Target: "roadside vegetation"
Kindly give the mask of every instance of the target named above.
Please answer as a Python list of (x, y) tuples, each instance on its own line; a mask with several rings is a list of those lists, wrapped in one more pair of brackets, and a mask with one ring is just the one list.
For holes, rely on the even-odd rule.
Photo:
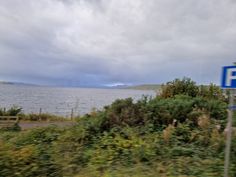
[[(24, 131), (0, 131), (0, 177), (17, 177), (46, 176), (57, 177), (64, 176), (87, 177), (178, 177), (218, 177), (223, 176), (224, 164), (225, 132), (227, 113), (227, 98), (218, 87), (212, 84), (208, 87), (201, 88), (188, 78), (185, 78), (181, 80), (177, 79), (162, 86), (162, 91), (160, 95), (155, 98), (144, 97), (135, 103), (131, 98), (117, 100), (100, 111), (95, 111), (78, 118), (76, 126), (60, 128), (53, 126)], [(236, 176), (236, 135), (234, 131), (231, 155), (230, 176)]]
[(49, 122), (52, 121), (50, 122), (57, 121), (70, 121), (71, 119), (63, 117), (64, 116), (55, 115), (47, 113), (43, 113), (39, 114), (32, 113), (28, 114), (20, 113), (18, 114), (20, 121), (27, 121), (31, 122), (34, 121), (32, 122), (39, 121), (45, 121)]
[(56, 115), (55, 115), (47, 113), (39, 113), (41, 114), (31, 113), (27, 114), (23, 113), (22, 108), (21, 108), (17, 106), (13, 106), (12, 108), (8, 109), (4, 108), (0, 108), (0, 116), (18, 116), (20, 121), (66, 121), (71, 120), (62, 116)]

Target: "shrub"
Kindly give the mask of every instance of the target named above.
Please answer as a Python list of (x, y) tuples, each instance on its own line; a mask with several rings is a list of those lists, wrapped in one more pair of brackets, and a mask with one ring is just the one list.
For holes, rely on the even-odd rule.
[(160, 96), (163, 98), (171, 98), (175, 96), (176, 95), (187, 95), (193, 97), (201, 97), (209, 99), (221, 100), (222, 101), (227, 102), (226, 96), (223, 93), (223, 92), (219, 86), (215, 86), (217, 85), (211, 83), (210, 85), (203, 85), (197, 86), (196, 83), (189, 78), (184, 77), (182, 80), (178, 79), (176, 79), (163, 85), (162, 86), (162, 90)]
[(2, 108), (0, 110), (0, 116), (15, 116), (21, 113), (22, 112), (22, 108), (15, 106), (11, 107), (11, 108), (7, 110), (8, 109)]
[(224, 101), (226, 101), (226, 97), (224, 96), (222, 91), (220, 87), (215, 85), (215, 84), (212, 83), (208, 86), (201, 85), (199, 88), (199, 91), (198, 96), (199, 96), (210, 99), (216, 99)]
[(193, 81), (189, 78), (184, 77), (182, 80), (178, 79), (174, 79), (176, 80), (169, 82), (168, 81), (166, 85), (162, 85), (162, 91), (160, 96), (164, 98), (174, 97), (175, 95), (184, 94), (182, 95), (187, 95), (192, 97), (196, 97), (198, 95), (199, 89), (195, 82)]
[(133, 103), (133, 102), (132, 98), (128, 98), (123, 100), (119, 99), (115, 101), (111, 104), (111, 106), (106, 107), (106, 114), (109, 127), (120, 126), (126, 125), (133, 126), (144, 125), (146, 116), (145, 106), (145, 101), (140, 101), (137, 103)]
[(189, 115), (194, 109), (195, 108), (194, 101), (191, 97), (183, 95), (176, 95), (175, 97), (171, 98), (164, 99), (162, 98), (157, 98), (150, 101), (148, 105), (148, 109), (149, 113), (148, 113), (150, 121), (157, 127), (164, 126), (168, 126), (168, 125), (173, 123), (173, 121), (176, 121), (181, 123), (186, 121), (189, 117)]
[(19, 118), (20, 120), (29, 121), (64, 121), (67, 119), (61, 116), (50, 114), (49, 113), (35, 114), (34, 113), (26, 114), (21, 113), (20, 115), (19, 113)]

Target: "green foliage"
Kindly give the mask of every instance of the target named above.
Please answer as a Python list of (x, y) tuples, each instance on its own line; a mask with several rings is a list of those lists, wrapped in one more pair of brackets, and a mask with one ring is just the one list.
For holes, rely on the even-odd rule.
[(145, 100), (143, 101), (139, 101), (139, 102), (135, 104), (131, 98), (126, 98), (128, 99), (121, 100), (117, 100), (109, 106), (106, 109), (106, 115), (108, 119), (107, 119), (109, 126), (109, 127), (126, 125), (133, 126), (142, 125), (145, 123), (145, 119), (146, 117), (144, 107), (146, 103), (145, 104)]
[(0, 155), (2, 159), (0, 159), (0, 166), (3, 166), (5, 168), (0, 168), (0, 172), (1, 176), (17, 176), (21, 177), (22, 176), (26, 177), (35, 176), (61, 176), (60, 171), (60, 166), (55, 163), (52, 158), (53, 153), (51, 143), (56, 140), (61, 132), (58, 128), (52, 127), (47, 128), (43, 128), (32, 130), (27, 132), (23, 132), (20, 134), (16, 133), (9, 136), (9, 133), (7, 133), (8, 136), (4, 135), (5, 133), (1, 136), (0, 141), (2, 144), (0, 150)]
[(166, 126), (173, 123), (173, 121), (176, 121), (181, 123), (186, 122), (190, 122), (195, 125), (197, 124), (197, 120), (200, 115), (209, 113), (211, 118), (213, 118), (217, 120), (222, 120), (223, 124), (226, 119), (227, 114), (226, 107), (227, 109), (227, 105), (226, 103), (219, 100), (211, 99), (207, 99), (200, 97), (195, 97), (193, 98), (189, 96), (183, 95), (176, 95), (176, 96), (172, 98), (168, 98), (164, 99), (159, 97), (150, 101), (147, 106), (148, 108), (149, 121), (151, 121), (157, 128), (161, 126)]
[[(100, 111), (94, 111), (77, 119), (77, 123), (74, 127), (61, 128), (54, 126), (49, 127), (17, 132), (11, 131), (2, 131), (0, 135), (0, 176), (4, 177), (15, 176), (13, 177), (48, 176), (54, 177), (66, 176), (89, 177), (126, 177), (181, 176), (208, 177), (222, 176), (223, 172), (224, 154), (224, 144), (225, 136), (223, 131), (227, 113), (227, 105), (224, 99), (214, 93), (220, 94), (214, 86), (208, 90), (199, 92), (195, 83), (185, 77), (183, 80), (176, 80), (168, 84), (168, 86), (162, 96), (152, 99), (144, 98), (136, 102), (130, 98), (121, 100), (117, 100)], [(236, 158), (236, 135), (234, 133), (232, 145), (231, 176), (235, 176)], [(37, 115), (24, 115), (23, 120), (38, 120)]]
[(184, 77), (182, 80), (178, 79), (176, 79), (163, 85), (162, 86), (162, 91), (160, 95), (160, 97), (165, 98), (171, 98), (175, 96), (176, 95), (187, 95), (191, 97), (201, 97), (209, 99), (215, 99), (223, 101), (227, 101), (226, 97), (224, 96), (222, 91), (220, 87), (213, 84), (212, 83), (209, 85), (208, 86), (204, 85), (197, 86), (196, 83), (189, 78)]
[(28, 114), (19, 113), (21, 114), (18, 115), (20, 120), (25, 121), (65, 121), (66, 119), (64, 117), (60, 116), (47, 113), (37, 114), (32, 113)]
[(185, 76), (182, 80), (178, 79), (176, 79), (173, 81), (169, 82), (165, 85), (162, 85), (162, 90), (161, 97), (165, 98), (174, 97), (176, 95), (182, 94), (187, 95), (192, 97), (196, 97), (198, 95), (199, 89), (195, 82), (190, 79), (191, 78), (185, 78)]
[(18, 123), (14, 123), (14, 125), (7, 127), (2, 127), (0, 130), (1, 131), (13, 131), (17, 132), (21, 130), (21, 128)]
[(199, 91), (198, 96), (201, 96), (207, 98), (213, 99), (226, 100), (224, 96), (222, 91), (219, 86), (217, 86), (211, 83), (209, 86), (206, 86), (202, 85), (199, 87)]
[(22, 108), (15, 106), (11, 107), (10, 109), (0, 108), (0, 116), (15, 116), (21, 113), (22, 112)]

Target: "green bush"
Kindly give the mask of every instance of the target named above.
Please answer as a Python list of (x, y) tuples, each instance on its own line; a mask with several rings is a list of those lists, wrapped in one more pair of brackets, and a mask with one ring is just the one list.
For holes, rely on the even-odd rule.
[(67, 119), (61, 116), (51, 114), (47, 113), (37, 114), (34, 113), (26, 114), (21, 113), (18, 115), (20, 120), (25, 121), (66, 121)]
[(189, 78), (184, 77), (182, 80), (178, 79), (174, 79), (176, 80), (169, 82), (168, 81), (166, 85), (162, 85), (162, 91), (160, 96), (164, 98), (175, 97), (173, 96), (178, 95), (182, 94), (187, 95), (192, 97), (196, 97), (198, 95), (199, 91), (199, 89), (195, 82), (193, 81)]
[(21, 113), (22, 113), (22, 108), (15, 106), (11, 107), (10, 109), (0, 108), (0, 116), (16, 116)]
[(146, 117), (144, 108), (143, 107), (143, 102), (133, 103), (133, 102), (132, 98), (126, 98), (128, 99), (120, 100), (119, 99), (112, 103), (111, 106), (107, 107), (106, 110), (107, 117), (109, 126), (111, 127), (115, 126), (124, 125), (135, 126), (140, 125), (144, 125), (145, 121), (145, 117)]
[[(52, 126), (24, 131), (1, 131), (0, 136), (0, 177), (14, 176), (18, 177), (43, 176), (59, 177), (62, 176), (93, 177), (124, 177), (129, 176), (133, 177), (154, 176), (188, 176), (205, 177), (222, 176), (223, 172), (224, 158), (224, 144), (225, 136), (223, 130), (225, 126), (227, 111), (227, 105), (224, 99), (219, 96), (221, 94), (215, 86), (207, 87), (203, 90), (196, 86), (194, 82), (186, 78), (182, 80), (176, 80), (168, 84), (161, 96), (151, 99), (144, 98), (136, 102), (130, 98), (117, 100), (100, 111), (94, 111), (81, 117), (77, 118), (77, 124), (71, 127), (63, 128)], [(232, 149), (230, 170), (231, 176), (235, 176), (236, 158), (236, 146), (235, 135), (233, 135)], [(31, 114), (29, 115), (21, 114), (23, 120), (39, 120), (38, 115)], [(42, 115), (41, 119), (48, 119), (53, 120), (57, 118), (52, 115)], [(14, 114), (18, 113), (10, 110), (7, 114)], [(6, 114), (7, 111), (1, 111), (5, 112), (0, 114)]]
[(197, 86), (196, 83), (189, 78), (184, 77), (182, 80), (178, 79), (176, 79), (172, 81), (162, 85), (162, 89), (160, 96), (163, 98), (171, 98), (175, 96), (176, 95), (187, 95), (191, 97), (201, 97), (209, 99), (214, 99), (223, 101), (227, 102), (227, 100), (222, 91), (220, 87), (215, 85), (211, 83), (210, 85), (203, 85)]

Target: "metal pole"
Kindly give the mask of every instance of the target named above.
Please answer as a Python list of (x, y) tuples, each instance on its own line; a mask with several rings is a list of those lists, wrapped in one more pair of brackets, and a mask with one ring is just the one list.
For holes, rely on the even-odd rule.
[(229, 172), (230, 158), (231, 145), (232, 133), (232, 125), (233, 109), (232, 109), (234, 102), (234, 90), (232, 90), (234, 89), (230, 90), (229, 103), (228, 120), (227, 127), (227, 134), (226, 143), (225, 156), (224, 173), (224, 177), (228, 177)]
[(74, 111), (72, 107), (71, 114), (71, 120), (73, 120), (74, 115)]

